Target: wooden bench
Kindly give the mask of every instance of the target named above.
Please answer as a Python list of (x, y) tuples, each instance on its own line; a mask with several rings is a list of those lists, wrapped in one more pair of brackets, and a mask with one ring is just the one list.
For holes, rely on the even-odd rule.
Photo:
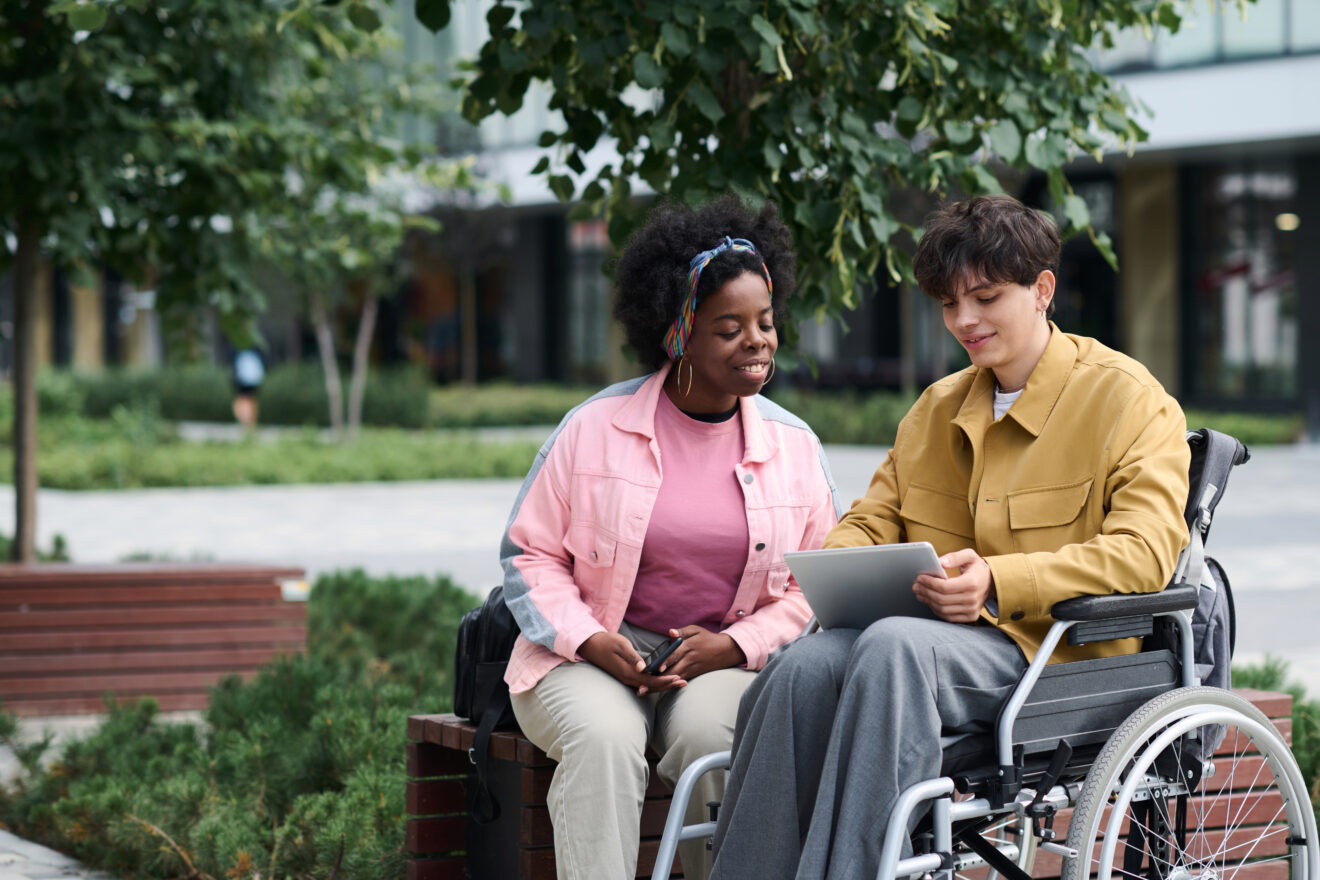
[[(491, 745), (491, 772), (494, 792), (503, 809), (499, 820), (485, 827), (467, 821), (464, 789), (472, 769), (466, 753), (471, 744), (474, 728), (452, 715), (418, 715), (409, 718), (407, 728), (407, 880), (552, 880), (555, 876), (553, 835), (545, 800), (555, 763), (515, 730), (495, 733)], [(658, 780), (652, 764), (651, 785), (643, 811), (641, 848), (639, 852), (638, 877), (650, 877), (669, 804), (669, 790)], [(1291, 695), (1240, 689), (1236, 692), (1261, 709), (1291, 744)], [(1041, 851), (1032, 874), (1038, 878), (1059, 878), (1061, 857)], [(1064, 836), (1071, 810), (1061, 811), (1054, 828)]]
[(153, 696), (164, 710), (200, 709), (206, 707), (209, 688), (230, 672), (248, 677), (277, 654), (302, 652), (305, 640), (306, 592), (302, 569), (211, 563), (150, 563), (94, 566), (70, 564), (0, 565), (0, 700), (5, 710), (28, 716), (105, 712), (104, 695), (125, 699)]

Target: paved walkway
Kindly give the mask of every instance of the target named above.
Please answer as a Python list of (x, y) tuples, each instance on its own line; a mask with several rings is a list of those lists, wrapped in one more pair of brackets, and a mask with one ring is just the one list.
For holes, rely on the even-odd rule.
[[(143, 553), (179, 559), (198, 558), (300, 565), (310, 574), (357, 565), (373, 573), (446, 574), (478, 595), (499, 581), (498, 546), (520, 480), (485, 480), (101, 492), (40, 491), (38, 502), (39, 544), (47, 547), (56, 532), (64, 535), (77, 562), (110, 562)], [(1312, 696), (1320, 699), (1320, 644), (1315, 635), (1315, 621), (1320, 619), (1320, 567), (1312, 562), (1320, 545), (1320, 445), (1260, 448), (1247, 465), (1238, 469), (1218, 512), (1209, 547), (1231, 576), (1238, 609), (1238, 661), (1253, 662), (1270, 655), (1289, 662), (1291, 677), (1301, 682)], [(0, 832), (0, 880), (43, 880), (50, 877), (99, 877), (90, 873), (74, 873), (70, 860)], [(845, 505), (863, 493), (885, 450), (879, 447), (829, 446), (827, 452)], [(12, 487), (0, 486), (0, 531), (13, 533)], [(77, 728), (60, 722), (56, 727), (66, 735)], [(28, 723), (35, 734), (44, 722)]]
[(74, 860), (55, 851), (20, 838), (4, 830), (0, 830), (0, 880), (52, 880), (56, 878), (79, 878), (83, 880), (113, 880), (112, 875), (88, 869)]

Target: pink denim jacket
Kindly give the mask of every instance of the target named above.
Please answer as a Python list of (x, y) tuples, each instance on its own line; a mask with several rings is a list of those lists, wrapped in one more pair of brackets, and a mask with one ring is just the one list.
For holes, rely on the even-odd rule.
[[(627, 609), (661, 478), (660, 458), (654, 431), (654, 416), (668, 366), (655, 373), (606, 388), (570, 412), (541, 448), (515, 502), (501, 548), (505, 600), (522, 629), (505, 676), (513, 694), (532, 689), (549, 670), (567, 660), (580, 660), (576, 649), (596, 631), (618, 631)], [(722, 630), (733, 638), (746, 655), (748, 669), (761, 669), (772, 650), (799, 635), (811, 613), (783, 558), (784, 551), (818, 548), (840, 513), (837, 495), (820, 443), (804, 422), (759, 394), (743, 400), (740, 410), (747, 449), (735, 472), (744, 491), (749, 531), (748, 561)]]

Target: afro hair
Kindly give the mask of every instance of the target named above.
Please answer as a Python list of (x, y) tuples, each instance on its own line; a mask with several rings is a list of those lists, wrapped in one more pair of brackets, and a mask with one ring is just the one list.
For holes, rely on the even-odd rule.
[(755, 212), (734, 195), (726, 195), (693, 209), (676, 202), (663, 202), (650, 212), (646, 224), (631, 237), (616, 265), (614, 318), (623, 326), (627, 342), (647, 370), (657, 370), (669, 359), (662, 342), (688, 292), (689, 264), (694, 256), (719, 244), (726, 237), (748, 239), (760, 254), (732, 251), (721, 253), (705, 267), (698, 283), (698, 302), (747, 270), (760, 276), (762, 260), (773, 282), (772, 304), (776, 327), (782, 324), (786, 301), (796, 290), (796, 261), (791, 234), (778, 215), (776, 204), (768, 201)]

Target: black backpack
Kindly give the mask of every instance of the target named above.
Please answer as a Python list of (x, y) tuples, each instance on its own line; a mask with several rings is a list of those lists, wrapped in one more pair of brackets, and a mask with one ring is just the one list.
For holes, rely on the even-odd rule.
[(476, 783), (467, 787), (468, 810), (473, 819), (480, 824), (491, 823), (500, 816), (500, 808), (490, 789), (488, 770), (490, 736), (495, 729), (515, 725), (509, 689), (504, 676), (514, 643), (521, 631), (504, 601), (502, 586), (497, 586), (490, 592), (482, 605), (467, 612), (459, 624), (455, 662), (454, 713), (477, 726), (469, 756), (475, 768)]

